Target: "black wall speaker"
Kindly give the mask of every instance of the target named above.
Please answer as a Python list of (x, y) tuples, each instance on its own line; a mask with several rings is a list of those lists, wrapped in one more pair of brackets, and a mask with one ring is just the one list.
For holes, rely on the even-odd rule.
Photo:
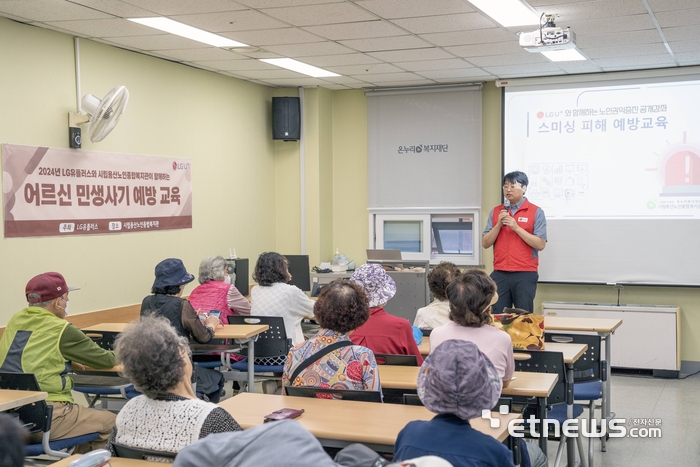
[(300, 101), (298, 97), (272, 97), (273, 140), (295, 141), (300, 139), (301, 122), (300, 109)]
[(77, 127), (69, 127), (69, 148), (81, 148), (81, 129)]

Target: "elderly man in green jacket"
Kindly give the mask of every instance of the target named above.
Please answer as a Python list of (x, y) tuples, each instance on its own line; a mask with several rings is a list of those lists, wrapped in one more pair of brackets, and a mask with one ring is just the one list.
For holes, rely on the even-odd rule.
[(36, 276), (27, 283), (25, 290), (28, 307), (15, 314), (9, 322), (0, 340), (0, 371), (34, 373), (41, 389), (48, 393), (47, 402), (53, 405), (51, 440), (67, 438), (95, 432), (100, 433), (100, 438), (83, 447), (83, 451), (103, 447), (115, 423), (116, 416), (110, 411), (86, 408), (74, 403), (71, 393), (74, 381), (67, 375), (72, 362), (100, 369), (109, 368), (116, 364), (114, 353), (101, 348), (81, 331), (66, 320), (69, 301), (68, 292), (77, 288), (68, 287), (62, 275), (56, 272), (48, 272)]

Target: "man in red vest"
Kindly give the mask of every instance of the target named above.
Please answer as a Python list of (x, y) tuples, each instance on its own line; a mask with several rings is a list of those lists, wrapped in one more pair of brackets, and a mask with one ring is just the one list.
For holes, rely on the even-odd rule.
[(494, 270), (491, 276), (497, 285), (499, 297), (497, 303), (493, 305), (493, 313), (501, 313), (504, 307), (514, 307), (533, 311), (538, 278), (538, 252), (545, 248), (547, 239), (546, 232), (546, 219), (542, 209), (528, 201), (524, 196), (527, 189), (528, 179), (526, 173), (515, 171), (505, 175), (503, 179), (504, 204), (495, 207), (490, 213), (482, 237), (482, 248), (494, 247)]

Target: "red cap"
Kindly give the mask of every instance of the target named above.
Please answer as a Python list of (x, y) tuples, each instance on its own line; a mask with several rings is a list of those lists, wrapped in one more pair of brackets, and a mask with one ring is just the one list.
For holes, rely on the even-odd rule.
[[(47, 272), (33, 277), (27, 284), (25, 288), (25, 294), (29, 303), (37, 303), (49, 301), (59, 297), (72, 290), (79, 290), (79, 287), (68, 287), (63, 276), (59, 273), (55, 272)], [(29, 293), (39, 294), (40, 298), (28, 298)]]

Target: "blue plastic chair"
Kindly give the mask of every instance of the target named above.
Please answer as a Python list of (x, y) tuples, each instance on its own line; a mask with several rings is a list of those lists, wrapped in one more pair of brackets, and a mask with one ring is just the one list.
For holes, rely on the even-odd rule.
[[(20, 421), (30, 434), (42, 433), (42, 442), (25, 446), (25, 456), (31, 456), (47, 455), (59, 458), (68, 458), (75, 447), (95, 440), (99, 438), (99, 433), (91, 433), (79, 436), (49, 441), (53, 410), (53, 406), (42, 400), (15, 409), (11, 412), (17, 415)], [(6, 389), (36, 391), (41, 391), (34, 374), (29, 373), (14, 373), (0, 372), (0, 389)]]

